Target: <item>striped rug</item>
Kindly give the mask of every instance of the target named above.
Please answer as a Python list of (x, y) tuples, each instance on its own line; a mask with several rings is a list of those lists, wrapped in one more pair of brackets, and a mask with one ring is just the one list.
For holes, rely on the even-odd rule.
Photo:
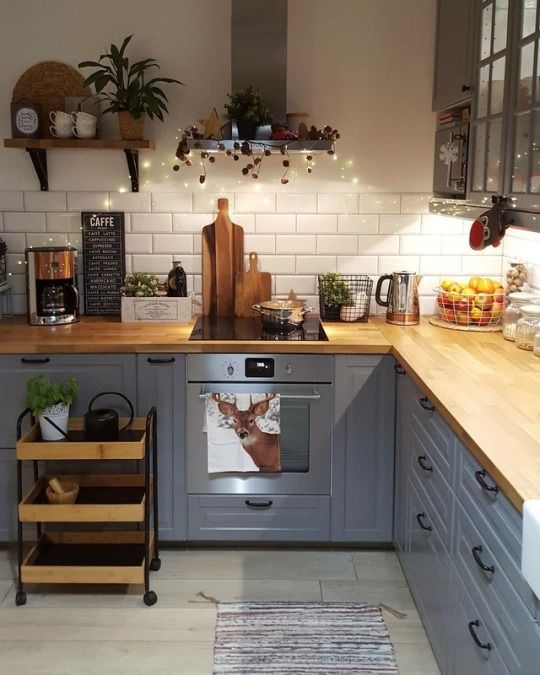
[(319, 675), (361, 673), (365, 675), (398, 674), (392, 645), (380, 609), (372, 605), (354, 603), (243, 602), (241, 603), (219, 603), (214, 650), (214, 675), (228, 674), (259, 675), (295, 675), (300, 674)]

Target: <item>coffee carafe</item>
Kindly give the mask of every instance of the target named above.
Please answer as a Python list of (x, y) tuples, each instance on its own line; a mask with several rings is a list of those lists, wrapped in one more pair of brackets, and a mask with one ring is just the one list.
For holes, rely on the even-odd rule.
[(28, 303), (28, 322), (33, 325), (53, 325), (71, 323), (78, 320), (79, 300), (76, 271), (76, 249), (69, 247), (40, 247), (25, 249), (26, 260)]
[[(379, 278), (376, 289), (376, 303), (387, 308), (386, 319), (388, 323), (404, 326), (418, 324), (420, 319), (418, 287), (422, 277), (414, 272), (402, 271), (388, 275), (384, 275)], [(388, 291), (385, 299), (381, 298), (382, 284), (388, 280), (389, 282)]]

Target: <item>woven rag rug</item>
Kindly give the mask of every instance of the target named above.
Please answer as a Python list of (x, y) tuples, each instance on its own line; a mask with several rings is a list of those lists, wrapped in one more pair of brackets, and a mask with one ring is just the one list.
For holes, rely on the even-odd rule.
[(399, 674), (388, 632), (379, 608), (372, 605), (356, 603), (242, 602), (240, 603), (219, 603), (214, 650), (214, 675), (229, 674), (258, 675), (321, 675), (359, 673), (366, 675), (395, 675)]

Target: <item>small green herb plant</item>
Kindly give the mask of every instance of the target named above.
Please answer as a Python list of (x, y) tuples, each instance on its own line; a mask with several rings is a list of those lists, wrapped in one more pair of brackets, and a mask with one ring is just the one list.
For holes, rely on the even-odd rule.
[(352, 300), (350, 294), (347, 284), (339, 274), (330, 272), (322, 275), (319, 281), (319, 290), (323, 303), (327, 306), (335, 306), (348, 305), (352, 304)]
[(126, 297), (149, 297), (156, 296), (161, 284), (155, 275), (141, 272), (134, 272), (126, 276), (122, 287), (121, 288), (121, 294)]
[(27, 381), (26, 406), (31, 409), (33, 415), (38, 416), (42, 414), (44, 410), (54, 405), (62, 403), (67, 405), (71, 405), (76, 400), (79, 389), (79, 382), (74, 378), (70, 378), (66, 381), (62, 383), (52, 382), (40, 374)]
[(224, 105), (230, 118), (239, 121), (245, 120), (261, 125), (271, 121), (271, 115), (269, 109), (263, 105), (259, 90), (250, 85), (245, 89), (227, 95), (230, 101)]

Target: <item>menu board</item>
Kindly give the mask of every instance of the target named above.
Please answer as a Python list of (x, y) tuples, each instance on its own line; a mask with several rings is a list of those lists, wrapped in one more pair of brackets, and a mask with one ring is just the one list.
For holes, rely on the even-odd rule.
[(83, 236), (85, 314), (118, 314), (121, 310), (120, 287), (122, 286), (125, 274), (125, 253), (124, 212), (81, 212)]

